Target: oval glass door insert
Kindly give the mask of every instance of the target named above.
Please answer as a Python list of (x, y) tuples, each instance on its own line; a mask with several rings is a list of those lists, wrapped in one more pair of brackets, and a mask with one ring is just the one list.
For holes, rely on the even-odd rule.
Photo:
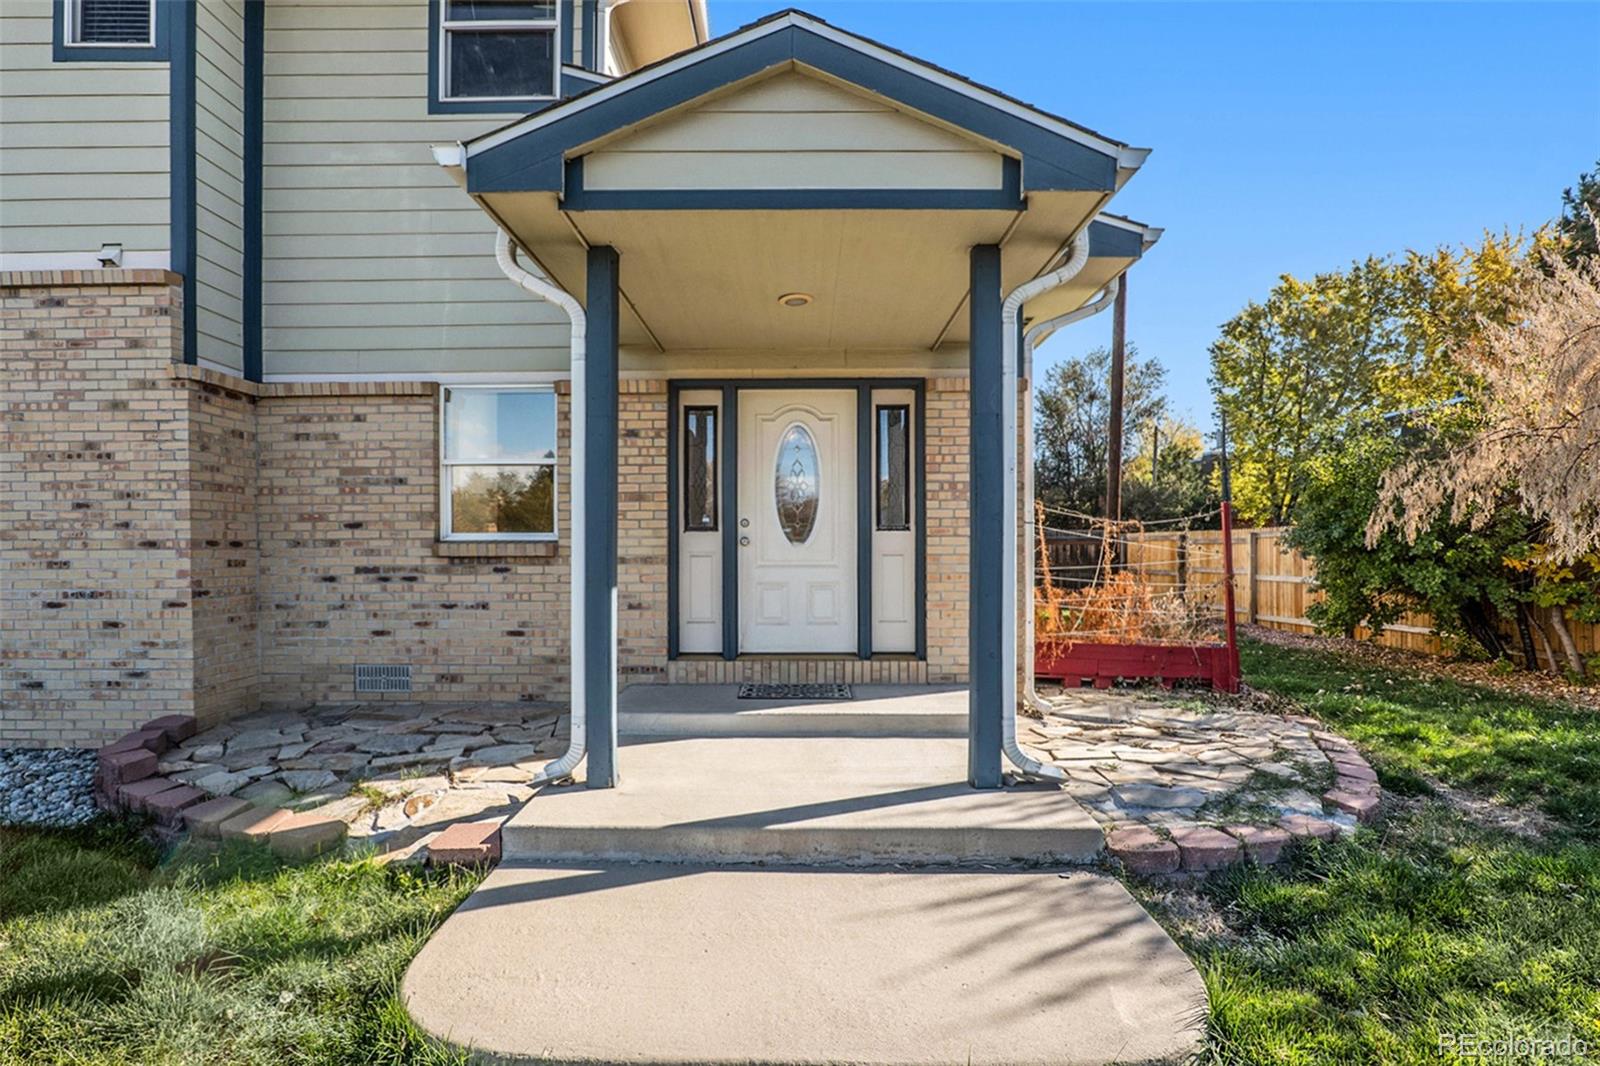
[(785, 431), (779, 443), (775, 475), (775, 497), (779, 524), (788, 540), (795, 545), (804, 544), (812, 534), (816, 521), (819, 499), (819, 459), (814, 439), (806, 427), (796, 422)]

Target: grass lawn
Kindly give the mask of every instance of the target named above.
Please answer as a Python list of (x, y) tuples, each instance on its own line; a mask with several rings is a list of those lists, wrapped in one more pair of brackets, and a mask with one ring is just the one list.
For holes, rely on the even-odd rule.
[[(1591, 712), (1356, 663), (1323, 653), (1252, 644), (1244, 650), (1245, 677), (1253, 687), (1288, 697), (1367, 750), (1388, 787), (1404, 791), (1382, 823), (1336, 843), (1304, 847), (1279, 869), (1244, 869), (1177, 891), (1141, 886), (1138, 890), (1198, 962), (1212, 997), (1208, 1058), (1217, 1063), (1285, 1064), (1438, 1063), (1456, 1058), (1439, 1050), (1445, 1034), (1476, 1034), (1484, 1038), (1582, 1039), (1589, 1043), (1587, 1057), (1520, 1055), (1494, 1062), (1600, 1062), (1600, 845), (1596, 841), (1596, 787), (1600, 782), (1600, 719)], [(1537, 803), (1550, 821), (1537, 835), (1515, 835), (1486, 823), (1473, 808), (1427, 794), (1426, 777), (1503, 801)]]
[(299, 866), (281, 865), (262, 849), (242, 845), (209, 854), (186, 846), (166, 861), (126, 825), (112, 823), (68, 833), (0, 829), (0, 1063), (59, 1064), (161, 1063), (188, 1066), (211, 1064), (416, 1064), (460, 1061), (426, 1043), (409, 1021), (398, 999), (398, 982), (413, 954), (478, 880), (473, 874), (383, 868), (370, 861), (322, 860)]

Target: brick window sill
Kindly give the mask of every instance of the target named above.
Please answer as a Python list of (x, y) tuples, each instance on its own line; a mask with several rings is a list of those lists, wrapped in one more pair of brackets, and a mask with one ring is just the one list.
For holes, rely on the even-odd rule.
[(558, 553), (559, 543), (555, 541), (457, 541), (435, 540), (434, 545), (434, 555), (442, 557), (480, 559), (524, 558), (554, 558)]

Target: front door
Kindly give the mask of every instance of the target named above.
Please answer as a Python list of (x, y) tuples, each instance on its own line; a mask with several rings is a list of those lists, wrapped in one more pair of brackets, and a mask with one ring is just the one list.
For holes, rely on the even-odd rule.
[(742, 390), (739, 396), (738, 489), (739, 618), (740, 652), (854, 652), (857, 647), (856, 391), (852, 390), (785, 390)]

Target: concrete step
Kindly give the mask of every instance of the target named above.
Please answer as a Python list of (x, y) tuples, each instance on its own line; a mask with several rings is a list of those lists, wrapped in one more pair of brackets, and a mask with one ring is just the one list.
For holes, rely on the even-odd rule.
[(757, 736), (782, 737), (824, 736), (911, 737), (965, 737), (967, 733), (967, 689), (963, 687), (891, 685), (854, 685), (852, 700), (834, 701), (738, 699), (738, 685), (632, 685), (618, 695), (618, 734), (625, 738)]
[(883, 1066), (1078, 1066), (1189, 1061), (1204, 1034), (1205, 988), (1191, 962), (1116, 880), (1086, 872), (903, 871), (693, 867), (650, 865), (541, 867), (507, 863), (492, 872), (421, 949), (401, 985), (404, 1004), (423, 1030), (498, 1062), (769, 1064), (867, 1063)]
[(578, 785), (544, 788), (502, 827), (503, 852), (507, 861), (632, 861), (706, 864), (761, 863), (828, 865), (1055, 865), (1093, 861), (1104, 846), (1101, 829), (1069, 795), (1051, 786), (974, 790), (965, 783), (965, 740), (930, 737), (790, 737), (668, 739), (627, 743), (620, 752), (618, 788), (592, 791)]

